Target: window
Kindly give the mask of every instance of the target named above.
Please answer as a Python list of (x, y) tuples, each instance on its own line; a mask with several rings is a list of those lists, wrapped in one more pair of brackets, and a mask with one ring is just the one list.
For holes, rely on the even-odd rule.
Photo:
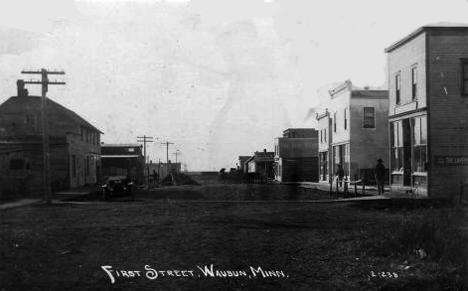
[(395, 91), (396, 103), (397, 105), (400, 104), (401, 98), (401, 76), (399, 72), (395, 77)]
[(464, 96), (468, 96), (468, 58), (464, 58), (466, 59), (462, 59), (462, 67), (461, 71), (462, 81), (461, 79), (462, 95)]
[(72, 155), (71, 165), (72, 171), (72, 177), (76, 177), (76, 155)]
[(417, 67), (413, 67), (411, 70), (412, 76), (412, 99), (413, 101), (417, 99)]
[(413, 118), (413, 139), (414, 143), (413, 148), (413, 156), (414, 162), (412, 165), (412, 172), (426, 172), (427, 170), (427, 126), (426, 124), (427, 120), (426, 116), (421, 116)]
[(390, 123), (391, 143), (391, 170), (394, 171), (399, 172), (403, 171), (403, 142), (402, 121), (398, 121)]
[(324, 132), (324, 142), (327, 142), (327, 130), (325, 127)]
[(31, 126), (33, 129), (37, 129), (37, 124), (36, 115), (32, 114), (27, 114), (26, 117), (25, 121), (27, 125)]
[(10, 170), (20, 170), (25, 169), (25, 163), (23, 159), (19, 159), (15, 158), (17, 159), (11, 159), (10, 162)]
[(320, 133), (320, 143), (324, 142), (323, 141), (322, 137), (323, 139), (323, 131), (321, 128)]
[(347, 127), (347, 110), (345, 107), (344, 112), (344, 128), (346, 131)]
[(89, 155), (87, 158), (86, 156), (85, 163), (86, 163), (85, 168), (85, 172), (86, 176), (89, 176), (90, 172), (90, 160)]
[(375, 128), (375, 114), (374, 107), (364, 107), (364, 120), (363, 127), (366, 128)]
[(335, 111), (333, 119), (333, 129), (336, 134), (337, 127), (336, 124), (336, 120), (337, 114)]

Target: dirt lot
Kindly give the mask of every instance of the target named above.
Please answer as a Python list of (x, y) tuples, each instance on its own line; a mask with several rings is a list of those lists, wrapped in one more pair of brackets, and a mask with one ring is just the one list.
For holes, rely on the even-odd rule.
[[(393, 207), (385, 204), (317, 203), (294, 202), (298, 200), (326, 198), (328, 194), (275, 185), (231, 185), (227, 184), (169, 188), (137, 193), (134, 201), (84, 201), (72, 204), (36, 205), (0, 211), (0, 289), (5, 290), (462, 290), (466, 273), (467, 209), (449, 207)], [(213, 264), (213, 277), (205, 270)]]

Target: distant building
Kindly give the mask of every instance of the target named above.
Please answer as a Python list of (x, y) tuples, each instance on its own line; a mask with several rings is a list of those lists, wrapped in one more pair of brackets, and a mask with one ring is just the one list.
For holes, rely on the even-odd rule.
[(101, 153), (102, 175), (103, 177), (110, 176), (127, 176), (138, 184), (145, 184), (144, 175), (144, 157), (142, 153), (142, 146), (138, 144), (101, 144)]
[(275, 180), (281, 182), (303, 182), (307, 181), (312, 182), (318, 182), (318, 131), (314, 129), (304, 128), (291, 128), (283, 131), (283, 137), (275, 139), (275, 157), (274, 170)]
[(366, 90), (355, 87), (349, 80), (329, 92), (330, 98), (318, 108), (316, 118), (318, 123), (319, 157), (319, 181), (324, 182), (329, 182), (336, 172), (339, 164), (343, 166), (346, 177), (352, 180), (361, 178), (368, 179), (372, 177), (372, 172), (378, 158), (382, 159), (387, 165), (388, 157), (388, 91), (380, 90)]
[[(3, 193), (7, 195), (41, 195), (44, 190), (44, 175), (41, 108), (42, 96), (29, 96), (19, 85), (18, 96), (11, 97), (0, 105), (0, 174)], [(51, 186), (53, 191), (91, 185), (97, 183), (100, 173), (100, 138), (101, 132), (87, 121), (74, 112), (47, 98), (48, 110), (50, 154)]]
[(388, 55), (390, 146), (391, 189), (401, 189), (432, 197), (440, 197), (454, 199), (459, 195), (460, 185), (467, 184), (468, 178), (468, 24), (439, 24), (423, 26), (390, 46), (385, 50)]
[(246, 165), (247, 160), (252, 156), (239, 156), (238, 159), (238, 165), (239, 169), (243, 171), (245, 174), (247, 171), (247, 163)]
[(246, 162), (247, 166), (247, 173), (258, 173), (261, 177), (273, 179), (274, 177), (273, 167), (274, 161), (274, 152), (267, 152), (266, 149), (262, 152), (255, 152), (253, 156), (249, 158)]

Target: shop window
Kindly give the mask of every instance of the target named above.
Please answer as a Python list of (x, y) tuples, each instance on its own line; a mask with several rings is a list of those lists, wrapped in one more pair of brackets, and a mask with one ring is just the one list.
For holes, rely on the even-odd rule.
[(412, 172), (426, 172), (427, 170), (427, 131), (426, 133), (427, 128), (426, 121), (427, 121), (426, 116), (422, 116), (413, 118), (413, 155)]
[(76, 161), (76, 155), (72, 155), (71, 163), (72, 171), (72, 177), (76, 177), (76, 172), (77, 168)]
[(403, 172), (403, 136), (402, 125), (401, 121), (397, 121), (390, 124), (391, 130), (390, 128), (391, 138), (391, 170), (395, 172)]

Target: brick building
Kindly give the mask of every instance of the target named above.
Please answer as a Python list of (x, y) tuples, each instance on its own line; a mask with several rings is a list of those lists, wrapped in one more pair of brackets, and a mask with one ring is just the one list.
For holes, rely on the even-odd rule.
[(275, 159), (274, 168), (275, 180), (281, 182), (318, 182), (318, 131), (314, 129), (304, 128), (291, 128), (283, 131), (283, 137), (277, 138), (275, 140)]
[(416, 193), (433, 197), (453, 198), (458, 195), (460, 183), (467, 183), (468, 175), (468, 24), (436, 24), (421, 27), (397, 42), (388, 47), (385, 51), (388, 57), (390, 146), (391, 150), (391, 188), (396, 189), (411, 190)]
[(316, 116), (318, 126), (319, 176), (319, 182), (330, 182), (330, 178), (336, 173), (338, 164), (342, 164), (346, 177), (352, 180), (363, 178), (367, 180), (372, 178), (372, 170), (376, 164), (376, 160), (380, 158), (386, 163), (388, 156), (388, 90), (368, 90), (355, 87), (349, 80), (329, 92), (330, 98), (321, 104), (318, 108)]
[[(0, 172), (1, 184), (4, 195), (39, 195), (44, 191), (42, 128), (41, 112), (42, 97), (36, 96), (29, 96), (23, 91), (19, 91), (18, 96), (11, 97), (0, 105)], [(48, 98), (48, 110), (51, 178), (51, 184), (52, 190), (60, 190), (95, 184), (98, 180), (100, 172), (100, 131), (74, 112)]]

